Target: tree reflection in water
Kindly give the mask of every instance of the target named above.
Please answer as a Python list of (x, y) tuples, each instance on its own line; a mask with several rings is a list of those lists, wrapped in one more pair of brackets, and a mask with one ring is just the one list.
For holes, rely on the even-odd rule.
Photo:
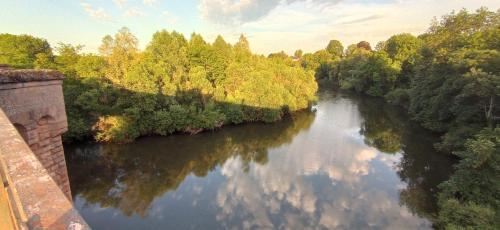
[[(85, 144), (66, 147), (71, 184), (77, 206), (90, 224), (97, 228), (107, 226), (113, 228), (149, 228), (160, 227), (174, 229), (199, 228), (207, 229), (234, 228), (290, 228), (294, 229), (315, 228), (394, 228), (402, 225), (408, 228), (429, 228), (435, 208), (436, 185), (447, 178), (452, 161), (442, 154), (433, 151), (432, 142), (436, 140), (431, 134), (410, 122), (399, 109), (386, 105), (380, 100), (349, 95), (335, 95), (329, 91), (321, 93), (317, 113), (299, 113), (287, 120), (273, 124), (250, 124), (224, 128), (216, 132), (192, 136), (148, 137), (127, 145), (107, 144)], [(109, 221), (117, 215), (118, 219)]]
[(408, 185), (400, 191), (400, 203), (407, 206), (412, 212), (426, 218), (433, 219), (437, 211), (437, 185), (446, 180), (452, 171), (452, 166), (456, 159), (445, 153), (440, 153), (435, 150), (432, 144), (438, 142), (438, 136), (424, 129), (414, 122), (410, 122), (408, 117), (404, 110), (399, 107), (389, 105), (381, 99), (375, 98), (358, 98), (358, 103), (360, 112), (364, 118), (364, 121), (360, 132), (365, 138), (365, 143), (375, 147), (383, 152), (390, 153), (400, 152), (402, 156), (397, 166), (397, 172), (399, 177)]
[(308, 128), (314, 119), (314, 114), (309, 112), (301, 112), (275, 124), (247, 124), (242, 127), (227, 127), (214, 133), (205, 133), (198, 135), (190, 136), (150, 137), (140, 139), (132, 144), (86, 144), (66, 146), (71, 186), (73, 194), (84, 197), (87, 203), (98, 203), (103, 207), (110, 207), (119, 208), (125, 215), (129, 216), (135, 213), (145, 216), (154, 198), (177, 188), (182, 181), (191, 173), (199, 177), (204, 177), (211, 171), (225, 163), (231, 157), (238, 156), (243, 163), (242, 168), (247, 171), (250, 163), (266, 164), (268, 155), (268, 149), (289, 143), (297, 133)]

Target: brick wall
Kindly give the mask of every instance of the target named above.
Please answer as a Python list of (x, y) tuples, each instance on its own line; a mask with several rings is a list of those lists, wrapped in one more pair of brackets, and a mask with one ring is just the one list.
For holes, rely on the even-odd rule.
[[(4, 181), (3, 182), (7, 189), (10, 196), (11, 207), (13, 208), (19, 229), (78, 229), (83, 230), (90, 229), (84, 220), (53, 179), (53, 178), (25, 142), (0, 107), (0, 167)], [(18, 130), (23, 128), (17, 126)]]
[(65, 124), (61, 124), (53, 123), (51, 117), (43, 117), (35, 124), (30, 127), (30, 130), (16, 127), (22, 136), (26, 136), (25, 140), (33, 152), (40, 162), (47, 170), (52, 178), (58, 185), (70, 201), (72, 199), (71, 194), (64, 153), (61, 137), (61, 129), (65, 131)]
[(0, 69), (0, 106), (26, 142), (40, 162), (47, 170), (52, 178), (71, 201), (71, 193), (62, 144), (61, 136), (67, 129), (67, 121), (62, 90), (62, 84), (63, 76), (59, 72), (46, 70), (14, 70), (13, 69)]
[(67, 122), (62, 87), (63, 75), (57, 71), (43, 70), (13, 70), (0, 65), (0, 154), (2, 165), (2, 171), (6, 171), (10, 181), (8, 186), (12, 193), (18, 195), (21, 207), (27, 217), (20, 221), (32, 229), (90, 229), (72, 205), (72, 199), (61, 136), (67, 129)]

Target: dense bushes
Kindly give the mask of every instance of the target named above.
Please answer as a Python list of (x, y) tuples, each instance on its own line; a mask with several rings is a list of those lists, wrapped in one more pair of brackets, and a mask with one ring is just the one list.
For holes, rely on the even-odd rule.
[[(494, 229), (500, 226), (499, 216), (500, 204), (500, 128), (491, 129), (485, 128), (472, 138), (467, 140), (465, 144), (465, 150), (454, 152), (462, 159), (456, 166), (456, 172), (451, 176), (450, 180), (440, 185), (443, 191), (440, 195), (440, 202), (443, 208), (440, 213), (440, 219), (443, 225), (462, 226), (470, 226), (485, 229)], [(448, 209), (453, 206), (453, 211)]]
[(500, 12), (492, 12), (483, 8), (474, 13), (470, 13), (465, 10), (444, 16), (441, 21), (435, 21), (426, 33), (416, 37), (409, 34), (396, 35), (384, 42), (379, 43), (374, 52), (366, 43), (349, 46), (341, 60), (325, 60), (330, 64), (328, 71), (316, 66), (318, 72), (329, 72), (328, 78), (337, 83), (341, 88), (348, 89), (374, 96), (383, 96), (387, 101), (407, 108), (411, 117), (427, 128), (442, 134), (442, 142), (436, 144), (437, 148), (443, 151), (452, 152), (461, 159), (456, 172), (449, 181), (441, 185), (440, 202), (441, 210), (437, 218), (438, 227), (453, 229), (469, 228), (486, 229), (500, 229), (500, 147), (498, 143), (500, 138), (500, 129), (498, 125), (500, 86)]

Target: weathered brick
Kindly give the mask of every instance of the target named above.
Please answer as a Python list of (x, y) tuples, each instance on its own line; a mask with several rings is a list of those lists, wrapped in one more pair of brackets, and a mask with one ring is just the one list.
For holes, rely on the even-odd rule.
[[(67, 122), (62, 91), (62, 74), (56, 71), (38, 70), (22, 70), (0, 69), (0, 129), (0, 152), (6, 160), (7, 168), (14, 170), (11, 175), (14, 181), (22, 179), (22, 183), (14, 183), (20, 195), (21, 202), (27, 211), (29, 222), (31, 228), (67, 229), (70, 222), (80, 223), (81, 229), (87, 229), (88, 227), (71, 205), (71, 194), (64, 156), (64, 151), (61, 140), (61, 136), (67, 129)], [(12, 125), (15, 124), (19, 131), (19, 135)], [(21, 141), (17, 142), (8, 141), (21, 138)], [(24, 138), (29, 147), (23, 143)], [(34, 214), (40, 218), (32, 218)]]

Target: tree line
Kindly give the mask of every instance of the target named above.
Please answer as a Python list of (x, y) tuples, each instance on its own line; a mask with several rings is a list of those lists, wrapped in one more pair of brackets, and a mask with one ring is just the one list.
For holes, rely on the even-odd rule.
[[(293, 58), (300, 61), (305, 70), (315, 70), (315, 76), (318, 81), (331, 81), (339, 88), (377, 97), (382, 97), (388, 102), (405, 108), (411, 118), (419, 122), (423, 127), (442, 134), (442, 140), (434, 146), (440, 151), (450, 152), (459, 157), (460, 161), (456, 166), (456, 171), (447, 182), (440, 185), (439, 202), (440, 210), (437, 220), (438, 227), (449, 229), (500, 229), (500, 127), (498, 123), (500, 109), (500, 11), (492, 12), (485, 8), (481, 8), (474, 12), (463, 10), (446, 15), (439, 20), (434, 20), (426, 32), (418, 36), (406, 33), (392, 36), (388, 40), (379, 42), (373, 50), (369, 43), (364, 41), (349, 46), (345, 49), (339, 41), (332, 40), (326, 48), (313, 53), (304, 54), (301, 50), (296, 51)], [(279, 56), (278, 52), (269, 56)]]
[(99, 49), (99, 54), (85, 54), (81, 52), (82, 46), (60, 43), (53, 50), (46, 40), (26, 35), (0, 34), (0, 63), (5, 63), (16, 68), (30, 68), (57, 69), (65, 75), (63, 87), (69, 126), (69, 130), (64, 136), (66, 141), (80, 140), (87, 137), (93, 137), (98, 141), (112, 141), (117, 142), (130, 141), (140, 136), (153, 134), (166, 135), (176, 132), (197, 133), (204, 130), (214, 129), (226, 124), (234, 124), (257, 121), (272, 122), (280, 119), (286, 114), (307, 108), (314, 101), (317, 87), (313, 71), (305, 71), (298, 62), (252, 54), (247, 39), (242, 35), (234, 45), (229, 44), (219, 35), (213, 43), (206, 42), (201, 35), (193, 33), (188, 41), (182, 34), (163, 30), (155, 33), (144, 51), (139, 50), (137, 38), (126, 28), (122, 28), (113, 36), (105, 36)]
[(410, 117), (426, 128), (442, 134), (442, 140), (434, 147), (445, 152), (453, 152), (460, 160), (452, 177), (440, 186), (439, 201), (440, 212), (436, 218), (437, 227), (449, 229), (473, 228), (478, 229), (500, 229), (500, 130), (499, 121), (500, 69), (500, 13), (481, 8), (475, 12), (461, 11), (452, 13), (432, 22), (427, 32), (421, 35), (397, 34), (373, 47), (366, 40), (344, 48), (340, 41), (331, 40), (326, 48), (313, 53), (303, 53), (300, 49), (290, 56), (283, 52), (271, 54), (267, 57), (251, 53), (248, 42), (243, 35), (235, 45), (228, 44), (220, 35), (213, 43), (208, 43), (199, 34), (192, 34), (188, 41), (181, 33), (162, 30), (154, 34), (152, 40), (143, 51), (139, 50), (137, 40), (126, 27), (114, 35), (104, 37), (98, 54), (81, 54), (81, 46), (60, 44), (53, 50), (45, 40), (27, 35), (0, 34), (0, 63), (5, 63), (17, 68), (50, 68), (59, 70), (66, 75), (63, 86), (69, 125), (65, 140), (76, 140), (91, 136), (100, 141), (129, 141), (141, 135), (157, 134), (166, 135), (175, 132), (195, 133), (227, 124), (236, 124), (249, 121), (275, 122), (288, 113), (306, 108), (314, 101), (318, 82), (333, 81), (339, 88), (383, 98), (388, 102), (406, 109)]

